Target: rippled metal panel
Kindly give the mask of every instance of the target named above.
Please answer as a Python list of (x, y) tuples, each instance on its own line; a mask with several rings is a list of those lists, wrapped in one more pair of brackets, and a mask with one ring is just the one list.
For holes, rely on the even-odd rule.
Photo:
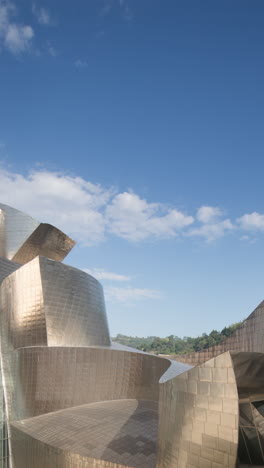
[[(264, 423), (256, 404), (263, 399), (264, 378), (264, 302), (257, 308), (234, 334), (218, 346), (187, 356), (178, 356), (179, 362), (174, 362), (111, 343), (106, 314), (102, 287), (98, 281), (81, 271), (59, 263), (75, 244), (72, 240), (53, 226), (39, 223), (25, 214), (4, 205), (0, 205), (0, 293), (1, 375), (0, 388), (2, 424), (2, 461), (0, 455), (0, 468), (116, 468), (120, 467), (155, 468), (156, 446), (154, 407), (159, 402), (158, 460), (156, 468), (234, 468), (237, 460), (238, 432), (238, 403), (251, 405), (254, 398), (253, 418), (248, 427), (243, 418), (242, 409), (240, 415), (244, 446), (252, 450), (250, 462), (259, 459), (254, 452), (254, 446), (264, 460), (264, 445), (256, 444), (264, 435)], [(12, 439), (9, 448), (7, 442), (7, 432), (12, 426)], [(8, 448), (13, 464), (9, 466)]]
[(39, 258), (35, 258), (32, 262), (22, 266), (3, 280), (0, 287), (0, 303), (1, 325), (4, 335), (2, 338), (2, 345), (6, 344), (8, 350), (12, 350), (20, 347), (40, 345), (47, 345), (47, 338), (46, 321), (39, 263)]
[(46, 319), (48, 342), (48, 346), (109, 346), (111, 342), (105, 306), (103, 289), (100, 283), (93, 277), (82, 271), (57, 262), (52, 261), (43, 257), (39, 258), (44, 303)]
[(71, 238), (58, 229), (48, 224), (40, 223), (24, 213), (1, 203), (0, 205), (0, 256), (16, 262), (22, 264), (26, 263), (36, 256), (41, 255), (46, 256), (55, 260), (59, 261), (63, 260), (76, 243)]
[(8, 206), (0, 203), (0, 256), (8, 258), (10, 260), (12, 260), (14, 256), (19, 249), (36, 228), (41, 224), (26, 214), (20, 211)]
[(227, 351), (244, 352), (264, 352), (264, 342), (263, 338), (264, 334), (264, 301), (259, 304), (259, 305), (249, 316), (233, 334), (221, 343), (217, 345), (198, 352), (184, 355), (175, 355), (172, 357), (178, 361), (187, 363), (195, 366), (207, 361), (208, 360)]
[(160, 415), (159, 430), (159, 448), (157, 468), (187, 468), (191, 467), (200, 468), (235, 468), (238, 440), (238, 396), (233, 365), (230, 353), (225, 353), (220, 356), (214, 358), (202, 365), (192, 369), (161, 385), (161, 390), (159, 410)]
[(99, 401), (121, 399), (158, 400), (159, 396), (159, 379), (169, 366), (169, 362), (164, 359), (142, 353), (135, 353), (104, 348), (44, 347), (19, 348), (16, 353), (17, 359), (16, 370), (12, 377), (17, 383), (13, 390), (10, 410), (13, 420), (22, 419), (88, 403)]
[(16, 270), (21, 267), (21, 265), (5, 258), (0, 257), (0, 283), (10, 274)]
[(8, 324), (7, 330), (9, 342), (15, 349), (20, 347), (41, 345), (60, 346), (109, 346), (111, 342), (107, 320), (102, 286), (96, 279), (82, 271), (76, 269), (43, 257), (36, 257), (30, 262), (22, 266), (3, 281), (0, 287), (0, 309)]
[(57, 261), (62, 261), (68, 254), (75, 244), (73, 240), (57, 228), (51, 225), (41, 223), (22, 246), (14, 256), (13, 260), (19, 263), (24, 264), (28, 262), (38, 255), (47, 257)]

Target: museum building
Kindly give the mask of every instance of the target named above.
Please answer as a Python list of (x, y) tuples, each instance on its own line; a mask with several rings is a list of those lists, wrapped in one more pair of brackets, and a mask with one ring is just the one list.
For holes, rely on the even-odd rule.
[(102, 285), (91, 275), (61, 262), (75, 245), (73, 240), (54, 226), (36, 221), (29, 216), (4, 204), (0, 204), (0, 349), (1, 435), (0, 468), (231, 468), (250, 466), (264, 466), (264, 301), (232, 335), (219, 345), (191, 355), (179, 355), (169, 359), (152, 355), (111, 342)]

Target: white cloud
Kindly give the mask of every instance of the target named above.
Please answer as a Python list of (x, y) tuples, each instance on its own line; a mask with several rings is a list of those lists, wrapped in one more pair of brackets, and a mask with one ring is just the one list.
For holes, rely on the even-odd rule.
[(129, 305), (139, 300), (146, 299), (151, 299), (155, 300), (157, 299), (161, 299), (162, 295), (159, 291), (148, 289), (144, 289), (129, 287), (125, 288), (115, 287), (106, 287), (104, 290), (107, 301), (117, 303), (115, 302), (121, 303), (125, 305)]
[(264, 231), (264, 215), (257, 212), (253, 212), (250, 214), (245, 214), (241, 217), (237, 219), (237, 221), (241, 229), (248, 231)]
[(30, 48), (31, 42), (32, 37), (33, 38), (34, 34), (33, 30), (31, 26), (23, 26), (15, 24), (10, 24), (7, 29), (5, 39), (5, 45), (11, 52), (15, 54), (19, 53), (24, 52)]
[[(241, 239), (241, 231), (264, 231), (264, 215), (256, 212), (243, 215), (234, 222), (229, 219), (221, 219), (222, 212), (219, 208), (206, 205), (199, 208), (196, 219), (188, 214), (160, 203), (149, 202), (133, 192), (124, 192), (120, 193), (116, 190), (92, 183), (81, 177), (69, 175), (58, 172), (35, 170), (26, 175), (17, 174), (8, 170), (0, 169), (0, 201), (27, 212), (35, 218), (55, 225), (85, 245), (93, 245), (104, 241), (109, 234), (134, 242), (168, 239), (179, 236), (187, 238), (199, 237), (208, 242), (214, 241), (232, 232), (236, 231)], [(125, 280), (125, 276), (97, 270), (97, 275), (105, 275), (104, 279)]]
[(36, 4), (33, 4), (32, 7), (32, 11), (37, 20), (39, 24), (46, 26), (52, 26), (54, 23), (48, 10), (42, 7), (37, 7)]
[(95, 268), (91, 269), (84, 269), (85, 272), (91, 275), (100, 281), (100, 280), (117, 281), (125, 282), (131, 280), (131, 277), (125, 275), (119, 274), (112, 272), (107, 271), (103, 269), (98, 268)]
[(202, 226), (195, 228), (191, 230), (186, 234), (189, 236), (194, 236), (203, 237), (207, 242), (211, 242), (217, 239), (222, 237), (229, 232), (236, 228), (235, 227), (229, 219), (225, 219), (225, 220), (215, 223), (207, 224), (203, 224)]
[(27, 212), (40, 221), (48, 222), (55, 225), (83, 243), (89, 245), (97, 243), (103, 240), (105, 235), (105, 231), (106, 221), (102, 212), (102, 208), (108, 203), (110, 196), (112, 196), (112, 191), (86, 181), (83, 178), (70, 176), (59, 173), (46, 171), (33, 171), (27, 176), (12, 173), (1, 169), (0, 174), (0, 201)]
[(29, 50), (31, 46), (32, 40), (34, 36), (34, 31), (30, 25), (24, 25), (17, 22), (13, 21), (13, 18), (16, 14), (16, 9), (13, 3), (7, 0), (0, 0), (0, 44), (13, 54), (19, 54), (25, 52)]
[(203, 223), (212, 223), (216, 221), (223, 213), (221, 209), (217, 207), (209, 206), (201, 206), (197, 211), (197, 220)]
[(106, 211), (110, 231), (119, 236), (131, 241), (141, 241), (151, 237), (158, 238), (167, 238), (176, 236), (183, 228), (193, 223), (193, 217), (186, 215), (175, 209), (166, 209), (162, 204), (154, 203), (149, 203), (134, 193), (130, 192), (126, 192), (116, 195), (108, 207)]

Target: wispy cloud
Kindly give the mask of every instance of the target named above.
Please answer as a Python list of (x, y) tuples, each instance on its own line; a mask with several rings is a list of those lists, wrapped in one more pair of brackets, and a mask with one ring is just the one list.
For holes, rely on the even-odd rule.
[(85, 272), (93, 276), (100, 281), (100, 280), (115, 281), (122, 282), (126, 282), (131, 280), (131, 277), (121, 274), (107, 271), (103, 269), (98, 268), (94, 268), (92, 269), (84, 269)]
[(44, 26), (53, 26), (55, 23), (51, 16), (50, 12), (45, 8), (43, 7), (39, 7), (34, 3), (33, 2), (32, 8), (32, 12), (36, 19), (38, 23)]
[(57, 57), (58, 53), (58, 52), (54, 46), (50, 41), (47, 41), (46, 44), (46, 49), (49, 55), (53, 57)]
[(117, 273), (100, 268), (92, 268), (90, 269), (84, 269), (84, 271), (91, 275), (100, 281), (105, 284), (104, 289), (105, 295), (108, 302), (115, 303), (121, 303), (126, 306), (130, 306), (135, 302), (143, 300), (152, 300), (161, 299), (162, 295), (160, 291), (150, 289), (134, 287), (130, 285), (126, 286), (116, 286), (115, 283), (127, 283), (132, 281), (132, 277), (124, 274)]
[(0, 45), (7, 50), (13, 54), (17, 55), (26, 52), (30, 50), (32, 45), (32, 40), (34, 36), (34, 32), (32, 26), (23, 24), (16, 21), (17, 14), (17, 10), (14, 4), (7, 0), (0, 0)]
[(195, 228), (191, 230), (186, 234), (189, 236), (201, 237), (203, 238), (208, 242), (212, 242), (222, 237), (235, 229), (235, 227), (229, 219), (225, 219), (225, 220), (213, 223), (207, 223)]
[(121, 303), (127, 305), (132, 305), (134, 302), (145, 299), (150, 299), (154, 300), (161, 299), (162, 296), (160, 292), (156, 290), (147, 289), (143, 289), (130, 287), (125, 288), (115, 287), (106, 287), (105, 290), (106, 301), (117, 303), (115, 302)]
[(88, 67), (88, 63), (84, 60), (80, 59), (77, 59), (74, 63), (75, 67), (79, 69), (84, 69)]
[(128, 0), (104, 0), (102, 5), (100, 9), (100, 16), (107, 16), (111, 14), (111, 13), (115, 11), (119, 11), (124, 19), (128, 21), (132, 20), (134, 15), (133, 14), (130, 1)]
[[(183, 239), (200, 238), (210, 243), (232, 233), (245, 240), (251, 241), (252, 233), (256, 234), (264, 232), (264, 214), (254, 212), (245, 214), (235, 220), (230, 219), (224, 216), (224, 211), (216, 206), (204, 205), (198, 209), (196, 215), (187, 214), (178, 208), (147, 200), (132, 191), (120, 192), (115, 189), (90, 182), (81, 177), (45, 170), (33, 170), (26, 175), (15, 173), (10, 170), (0, 169), (0, 201), (27, 212), (41, 221), (50, 222), (69, 234), (84, 245), (94, 245), (104, 241), (110, 234), (134, 243), (163, 240), (179, 237)], [(116, 275), (115, 280), (125, 280), (125, 276), (97, 270), (97, 275)]]

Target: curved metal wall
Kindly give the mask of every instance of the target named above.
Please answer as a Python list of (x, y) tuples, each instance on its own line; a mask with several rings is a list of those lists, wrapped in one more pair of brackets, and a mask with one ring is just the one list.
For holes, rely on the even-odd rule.
[(215, 358), (172, 379), (161, 385), (161, 390), (159, 408), (160, 419), (159, 426), (159, 442), (157, 468), (187, 468), (191, 467), (212, 468), (235, 468), (238, 438), (238, 397), (232, 360), (229, 352)]
[(23, 419), (87, 403), (109, 400), (126, 399), (153, 400), (158, 401), (159, 395), (159, 379), (169, 366), (169, 361), (154, 356), (138, 353), (99, 348), (47, 347), (32, 347), (17, 350), (17, 372), (14, 376), (15, 386), (10, 410), (12, 415), (12, 420)]
[(28, 346), (109, 346), (111, 342), (106, 314), (103, 291), (102, 287), (98, 281), (84, 272), (43, 257), (37, 257), (14, 272), (4, 279), (0, 287), (0, 305), (2, 326), (6, 329), (6, 335), (3, 339), (8, 341), (8, 346), (12, 349)]

